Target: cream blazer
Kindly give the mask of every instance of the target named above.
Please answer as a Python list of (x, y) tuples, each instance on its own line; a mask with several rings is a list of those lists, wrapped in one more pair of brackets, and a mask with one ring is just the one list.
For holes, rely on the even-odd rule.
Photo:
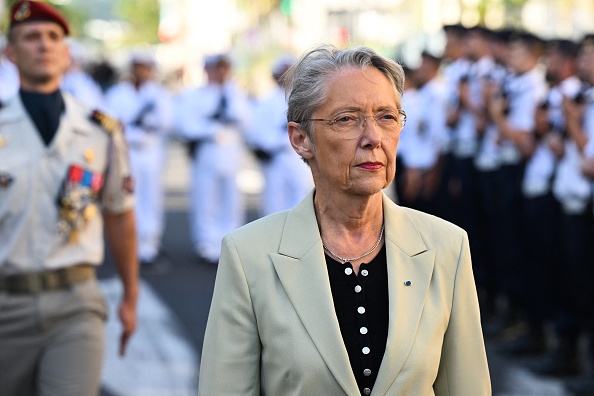
[[(360, 395), (342, 338), (334, 308), (322, 243), (314, 211), (313, 191), (293, 209), (257, 220), (227, 235), (224, 240), (204, 342), (199, 381), (199, 396), (246, 395), (288, 396), (293, 395)], [(389, 286), (389, 330), (385, 353), (371, 395), (422, 395), (475, 396), (491, 395), (490, 380), (480, 321), (478, 301), (473, 276), (467, 236), (463, 230), (438, 218), (396, 205), (384, 194), (383, 201)]]

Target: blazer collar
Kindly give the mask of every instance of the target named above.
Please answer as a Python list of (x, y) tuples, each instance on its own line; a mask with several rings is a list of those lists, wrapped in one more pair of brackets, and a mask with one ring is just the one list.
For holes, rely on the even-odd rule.
[[(270, 254), (280, 280), (303, 324), (330, 370), (347, 395), (359, 395), (358, 388), (352, 371), (335, 312), (322, 243), (314, 210), (312, 190), (296, 207), (289, 211), (282, 235), (278, 254)], [(388, 265), (390, 314), (388, 339), (385, 353), (372, 395), (385, 394), (400, 371), (412, 346), (432, 274), (434, 254), (428, 251), (416, 227), (405, 209), (398, 206), (384, 194), (383, 199), (387, 261)], [(410, 287), (404, 284), (410, 280)]]

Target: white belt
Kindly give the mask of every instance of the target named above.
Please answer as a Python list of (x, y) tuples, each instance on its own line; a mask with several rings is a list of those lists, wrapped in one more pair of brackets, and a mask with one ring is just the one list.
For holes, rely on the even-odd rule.
[(521, 156), (519, 151), (516, 147), (512, 146), (505, 146), (501, 148), (500, 155), (501, 161), (502, 163), (510, 165), (517, 164), (521, 161)]
[(529, 182), (524, 182), (522, 188), (524, 195), (528, 198), (532, 198), (545, 195), (549, 192), (549, 183), (546, 181), (531, 181)]
[(578, 214), (582, 214), (586, 208), (588, 203), (588, 199), (584, 199), (575, 197), (566, 197), (561, 199), (561, 202), (563, 210), (566, 214), (574, 215)]
[(500, 163), (496, 157), (482, 156), (478, 156), (475, 160), (475, 165), (479, 170), (484, 171), (493, 171), (499, 168), (500, 164)]

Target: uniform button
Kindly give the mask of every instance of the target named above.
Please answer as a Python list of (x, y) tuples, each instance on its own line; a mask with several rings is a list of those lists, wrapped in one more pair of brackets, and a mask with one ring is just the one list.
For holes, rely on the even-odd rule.
[(364, 369), (363, 373), (365, 377), (366, 376), (370, 376), (371, 374), (371, 369)]
[(356, 293), (357, 293), (361, 292), (362, 288), (360, 285), (356, 285), (354, 289)]
[(360, 333), (363, 334), (363, 335), (368, 333), (368, 329), (365, 327), (361, 327), (360, 329)]
[(365, 269), (361, 271), (361, 275), (363, 276), (367, 276), (368, 274), (368, 270), (365, 270)]
[(364, 314), (366, 310), (365, 309), (365, 308), (361, 306), (357, 308), (358, 313), (360, 314)]
[(348, 267), (344, 269), (346, 270), (344, 271), (346, 275), (351, 275), (353, 272), (352, 268)]
[(364, 395), (370, 395), (371, 393), (371, 389), (369, 388), (364, 388), (363, 391)]
[(362, 349), (362, 353), (366, 355), (370, 353), (370, 349), (369, 347), (365, 347), (363, 348)]

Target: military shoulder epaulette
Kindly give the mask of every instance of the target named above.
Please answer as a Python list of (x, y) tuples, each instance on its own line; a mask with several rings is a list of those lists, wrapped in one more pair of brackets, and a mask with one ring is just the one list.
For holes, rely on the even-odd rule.
[(108, 115), (103, 112), (98, 110), (94, 110), (91, 114), (90, 119), (94, 122), (99, 125), (110, 134), (121, 130), (121, 126), (120, 122), (116, 119)]

